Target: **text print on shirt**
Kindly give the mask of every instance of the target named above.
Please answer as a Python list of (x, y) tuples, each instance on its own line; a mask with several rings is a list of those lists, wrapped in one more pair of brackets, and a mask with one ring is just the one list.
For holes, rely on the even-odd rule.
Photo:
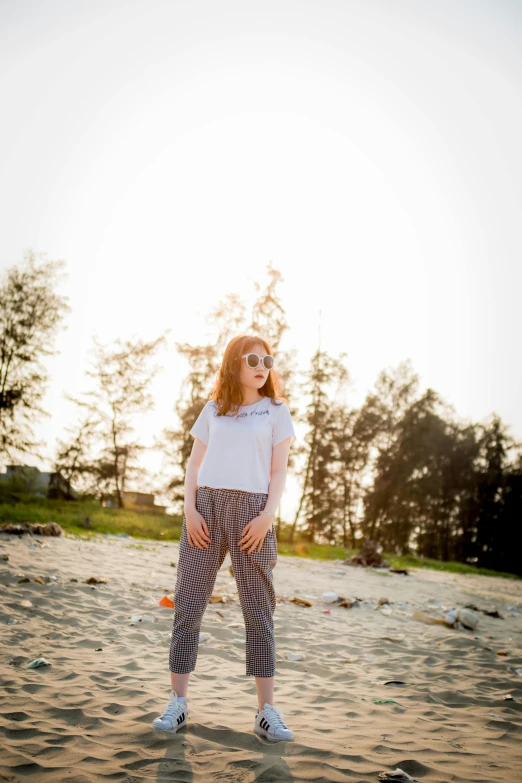
[(287, 403), (281, 400), (274, 404), (271, 397), (266, 397), (252, 405), (240, 406), (236, 413), (230, 412), (221, 417), (217, 413), (217, 406), (214, 400), (208, 400), (190, 431), (193, 436), (199, 438), (207, 447), (206, 451), (198, 472), (198, 485), (244, 490), (250, 492), (264, 493), (268, 492), (273, 447), (290, 436), (292, 444), (296, 438), (291, 416)]

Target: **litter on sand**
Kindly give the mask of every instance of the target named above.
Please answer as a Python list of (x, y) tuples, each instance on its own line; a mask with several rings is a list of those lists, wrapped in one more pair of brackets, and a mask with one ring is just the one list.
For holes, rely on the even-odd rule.
[(372, 702), (379, 704), (388, 704), (386, 703), (400, 704), (396, 701), (391, 699), (380, 699), (372, 698)]
[(338, 594), (332, 591), (327, 591), (323, 593), (322, 598), (323, 602), (328, 603), (332, 603), (337, 602), (339, 598)]
[(298, 598), (299, 597), (294, 597), (289, 600), (299, 605), (310, 607), (314, 604), (304, 599)]
[(87, 579), (83, 580), (85, 584), (107, 584), (107, 579), (100, 577), (92, 576)]
[(478, 624), (479, 620), (478, 616), (468, 609), (462, 608), (449, 610), (444, 616), (433, 614), (428, 614), (424, 612), (416, 611), (412, 614), (412, 619), (428, 624), (439, 624), (459, 629), (465, 629), (474, 630)]
[(483, 613), (488, 616), (494, 617), (495, 618), (504, 619), (502, 615), (498, 611), (496, 608), (491, 610), (487, 609), (480, 608), (472, 604), (467, 604), (464, 608), (478, 612), (479, 611)]
[(145, 621), (152, 622), (156, 621), (155, 620), (154, 616), (150, 615), (132, 615), (130, 618), (131, 623), (135, 623)]
[(209, 603), (229, 603), (235, 600), (234, 596), (230, 594), (225, 593), (221, 594), (212, 594), (209, 599)]
[(170, 608), (174, 607), (174, 603), (168, 596), (164, 595), (158, 602), (158, 604), (166, 607)]
[(391, 772), (381, 772), (379, 775), (379, 781), (394, 781), (394, 783), (411, 783), (415, 781), (410, 775), (399, 768), (397, 768)]
[(339, 603), (338, 604), (339, 607), (342, 607), (350, 609), (353, 608), (360, 608), (360, 603), (358, 599), (351, 600), (349, 599), (345, 599)]
[(35, 659), (25, 666), (24, 668), (30, 669), (31, 668), (37, 668), (41, 666), (49, 666), (53, 665), (49, 662), (43, 657), (40, 657)]
[(292, 661), (306, 660), (306, 654), (301, 652), (297, 652), (287, 651), (286, 654), (287, 660)]

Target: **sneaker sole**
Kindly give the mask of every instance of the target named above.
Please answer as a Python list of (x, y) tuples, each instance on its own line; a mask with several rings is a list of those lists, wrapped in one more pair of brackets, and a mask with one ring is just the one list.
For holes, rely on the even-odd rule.
[(157, 730), (162, 731), (167, 731), (167, 732), (175, 734), (179, 730), (183, 728), (187, 725), (187, 721), (183, 721), (179, 726), (174, 727), (171, 729), (166, 728), (158, 726), (155, 726), (153, 722), (152, 726)]
[(254, 731), (257, 735), (262, 737), (266, 739), (267, 741), (272, 742), (293, 741), (295, 737), (289, 738), (275, 738), (271, 737), (262, 729), (254, 726)]

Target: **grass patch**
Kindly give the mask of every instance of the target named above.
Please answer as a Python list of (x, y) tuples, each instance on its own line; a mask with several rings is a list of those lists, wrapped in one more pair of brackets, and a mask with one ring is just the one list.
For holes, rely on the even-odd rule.
[(443, 561), (427, 558), (421, 558), (411, 555), (404, 556), (386, 555), (384, 556), (395, 568), (425, 568), (435, 570), (441, 570), (454, 573), (471, 574), (476, 574), (514, 579), (521, 579), (522, 577), (511, 573), (498, 571), (490, 569), (452, 561)]
[[(0, 522), (27, 523), (43, 523), (53, 521), (60, 525), (66, 534), (89, 540), (105, 534), (115, 534), (124, 533), (137, 540), (142, 539), (179, 542), (183, 519), (181, 515), (169, 515), (154, 513), (136, 512), (131, 510), (101, 507), (98, 501), (65, 501), (30, 497), (20, 494), (14, 499), (0, 498)], [(405, 556), (383, 553), (386, 560), (395, 568), (419, 569), (424, 568), (455, 573), (497, 576), (521, 580), (522, 576), (456, 562), (447, 562), (410, 555)], [(283, 527), (278, 543), (278, 551), (281, 555), (310, 558), (316, 560), (342, 560), (355, 554), (357, 550), (323, 544), (314, 544), (297, 539), (292, 545), (285, 540), (287, 532)], [(86, 517), (90, 517), (90, 527), (84, 529), (83, 524)], [(142, 549), (141, 543), (129, 544)]]
[[(71, 502), (46, 499), (38, 499), (34, 501), (21, 500), (10, 504), (0, 503), (0, 522), (27, 523), (45, 523), (53, 521), (60, 525), (66, 533), (89, 539), (99, 535), (124, 533), (137, 539), (148, 539), (164, 541), (179, 541), (182, 528), (182, 517), (178, 515), (169, 515), (154, 513), (136, 512), (132, 510), (102, 507), (97, 501)], [(84, 528), (84, 521), (88, 516), (90, 520), (90, 527)]]

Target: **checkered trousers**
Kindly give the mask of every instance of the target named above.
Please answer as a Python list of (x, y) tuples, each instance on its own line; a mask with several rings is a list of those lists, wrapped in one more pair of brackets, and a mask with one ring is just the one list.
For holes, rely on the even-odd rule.
[(175, 604), (169, 659), (169, 668), (171, 672), (186, 673), (195, 670), (201, 621), (214, 587), (217, 572), (222, 565), (227, 552), (230, 553), (245, 625), (246, 637), (246, 675), (269, 677), (275, 674), (275, 650), (273, 616), (276, 604), (272, 573), (277, 561), (277, 540), (273, 525), (269, 528), (260, 551), (241, 550), (238, 545), (245, 525), (260, 514), (265, 506), (268, 494), (247, 492), (240, 490), (199, 486), (196, 493), (196, 508), (206, 521), (211, 539), (207, 549), (189, 546), (184, 515), (180, 544), (174, 600)]

